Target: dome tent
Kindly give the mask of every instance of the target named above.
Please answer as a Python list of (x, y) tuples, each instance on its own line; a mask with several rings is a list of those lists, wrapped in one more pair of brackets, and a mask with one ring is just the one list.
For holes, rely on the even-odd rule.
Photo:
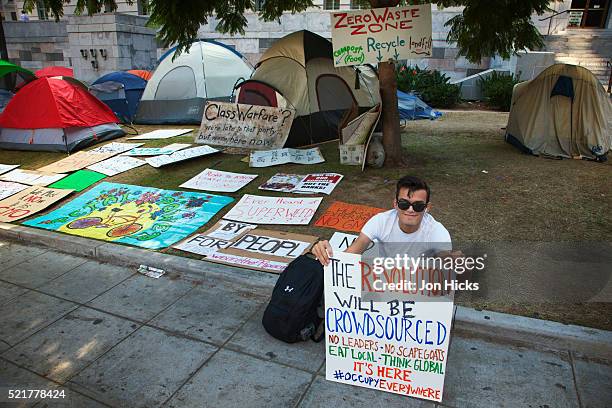
[(513, 92), (505, 140), (526, 153), (570, 158), (579, 156), (591, 159), (603, 160), (612, 146), (612, 130), (608, 121), (612, 114), (612, 104), (598, 80), (587, 68), (564, 64), (555, 64), (542, 71), (536, 78), (515, 85)]
[(26, 84), (36, 79), (36, 76), (30, 71), (19, 66), (3, 60), (0, 60), (0, 111), (1, 113), (17, 91)]
[(362, 112), (374, 106), (380, 101), (377, 76), (373, 68), (367, 66), (334, 68), (332, 56), (332, 45), (330, 41), (312, 32), (303, 30), (288, 35), (278, 40), (262, 56), (250, 80), (238, 84), (237, 102), (256, 105), (287, 107), (296, 109), (296, 115), (285, 147), (292, 147), (313, 144), (338, 138), (338, 127), (344, 114), (356, 104)]
[(159, 64), (148, 83), (142, 96), (136, 115), (135, 122), (141, 124), (200, 124), (204, 107), (207, 100), (228, 100), (232, 94), (234, 85), (241, 79), (249, 78), (252, 72), (252, 66), (237, 52), (229, 47), (217, 42), (206, 40), (199, 40), (192, 43), (188, 51), (185, 51), (175, 58), (176, 47), (169, 50), (160, 59)]
[(70, 81), (54, 78), (40, 78), (24, 86), (9, 103), (0, 117), (0, 148), (18, 150), (52, 151), (71, 152), (93, 144), (113, 138), (122, 136), (126, 133), (116, 124), (118, 120), (108, 107), (80, 86)]
[(72, 68), (69, 68), (61, 66), (49, 66), (35, 71), (35, 75), (39, 78), (46, 77), (74, 77), (74, 73)]
[(104, 75), (96, 80), (89, 88), (90, 92), (101, 100), (125, 123), (131, 123), (136, 113), (138, 105), (147, 83), (148, 82), (140, 77), (127, 72), (118, 71)]

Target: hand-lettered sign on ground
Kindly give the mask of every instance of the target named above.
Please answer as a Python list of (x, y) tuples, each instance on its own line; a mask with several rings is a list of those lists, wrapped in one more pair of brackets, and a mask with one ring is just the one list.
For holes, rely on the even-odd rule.
[(116, 153), (93, 153), (85, 151), (78, 151), (80, 152), (74, 153), (67, 157), (49, 165), (39, 168), (38, 171), (52, 173), (63, 173), (76, 171), (113, 156)]
[(331, 13), (332, 41), (334, 66), (340, 66), (359, 65), (367, 63), (378, 63), (391, 59), (396, 61), (405, 59), (430, 57), (432, 52), (432, 29), (431, 4), (425, 4), (412, 6), (379, 8), (356, 11), (339, 11)]
[(73, 192), (73, 190), (55, 189), (38, 186), (32, 186), (1, 201), (0, 202), (0, 222), (12, 222), (32, 215), (44, 209)]
[(307, 198), (273, 197), (261, 196), (245, 194), (241, 199), (224, 217), (226, 219), (243, 222), (257, 224), (276, 224), (307, 225), (314, 215), (322, 199), (323, 198)]
[(206, 104), (199, 133), (195, 139), (195, 143), (201, 143), (231, 147), (264, 150), (282, 148), (287, 139), (295, 113), (292, 109), (213, 101)]
[(80, 170), (50, 185), (49, 187), (52, 188), (68, 189), (73, 190), (79, 192), (87, 188), (93, 184), (105, 178), (105, 175), (94, 171), (88, 170)]
[[(348, 234), (340, 232), (335, 232), (329, 240), (330, 245), (334, 254), (337, 252), (345, 252), (348, 247), (353, 244), (358, 237), (358, 235)], [(375, 246), (375, 242), (371, 242), (367, 248), (368, 250)]]
[(29, 187), (28, 185), (20, 184), (20, 183), (0, 181), (0, 201), (15, 194)]
[(266, 167), (290, 163), (303, 164), (314, 164), (321, 163), (325, 161), (318, 147), (308, 149), (295, 149), (289, 148), (266, 151), (254, 151), (250, 153), (249, 160), (249, 167)]
[(191, 144), (178, 143), (174, 143), (163, 147), (142, 148), (134, 148), (127, 152), (123, 153), (123, 155), (128, 156), (148, 156), (167, 155), (171, 154), (180, 150), (191, 146)]
[(196, 234), (173, 246), (175, 248), (187, 252), (193, 253), (204, 256), (208, 256), (213, 253), (232, 244), (231, 241), (210, 237), (203, 234)]
[(130, 143), (112, 142), (105, 145), (97, 147), (87, 152), (94, 153), (111, 153), (118, 154), (126, 152), (139, 147), (145, 143)]
[(367, 268), (357, 254), (335, 253), (325, 272), (326, 380), (441, 402), (442, 397), (453, 310), (452, 299), (429, 302), (404, 300), (406, 297), (394, 297), (393, 293), (386, 293), (386, 301), (362, 301), (362, 271)]
[(144, 134), (128, 138), (130, 140), (145, 140), (160, 139), (164, 139), (173, 137), (188, 133), (193, 131), (193, 129), (161, 129), (153, 131)]
[(121, 173), (129, 170), (146, 164), (147, 163), (143, 160), (128, 156), (115, 156), (87, 167), (88, 169), (104, 174), (108, 176), (114, 176)]
[(208, 168), (184, 183), (180, 185), (180, 187), (198, 190), (221, 192), (236, 192), (257, 177), (259, 175), (253, 174), (245, 174), (221, 171)]
[(221, 219), (215, 225), (208, 230), (203, 233), (203, 235), (224, 240), (231, 241), (238, 236), (248, 231), (257, 227), (257, 225), (226, 220)]
[(385, 210), (384, 209), (360, 205), (352, 204), (336, 201), (330, 206), (320, 218), (316, 221), (315, 226), (333, 228), (337, 230), (344, 231), (360, 232), (365, 223), (373, 216)]
[(197, 147), (190, 148), (183, 150), (181, 150), (171, 154), (167, 155), (163, 155), (147, 158), (145, 160), (148, 164), (156, 168), (170, 164), (175, 163), (194, 158), (219, 152), (220, 151), (209, 146), (199, 146)]
[(12, 170), (13, 170), (20, 166), (18, 165), (12, 165), (0, 164), (0, 174), (2, 174)]
[(295, 192), (300, 193), (317, 193), (329, 195), (342, 179), (343, 175), (335, 173), (318, 173), (314, 174), (309, 174), (295, 187)]
[(32, 185), (46, 186), (61, 179), (67, 175), (63, 174), (50, 173), (33, 170), (16, 169), (0, 176), (0, 180), (20, 183)]
[(45, 215), (25, 222), (30, 226), (98, 239), (123, 243), (151, 249), (164, 248), (177, 242), (192, 233), (207, 222), (222, 208), (234, 200), (230, 197), (188, 192), (165, 190), (148, 187), (102, 182), (62, 207)]
[(284, 192), (293, 192), (298, 184), (307, 176), (305, 175), (278, 173), (273, 176), (265, 183), (259, 186), (259, 190), (264, 190)]

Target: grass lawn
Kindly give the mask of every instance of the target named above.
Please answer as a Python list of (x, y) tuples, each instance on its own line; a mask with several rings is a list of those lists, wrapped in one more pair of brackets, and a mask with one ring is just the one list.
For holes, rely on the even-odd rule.
[[(612, 165), (578, 160), (552, 160), (524, 155), (503, 141), (503, 129), (508, 118), (506, 113), (478, 111), (447, 112), (440, 120), (410, 122), (402, 135), (402, 140), (408, 160), (403, 168), (369, 169), (362, 173), (358, 167), (339, 165), (337, 142), (320, 145), (326, 163), (306, 166), (286, 165), (257, 169), (248, 168), (239, 155), (217, 154), (156, 169), (150, 166), (144, 166), (104, 180), (113, 182), (173, 189), (207, 167), (228, 171), (260, 174), (258, 178), (238, 193), (226, 194), (238, 199), (245, 193), (278, 196), (283, 195), (257, 190), (258, 186), (276, 173), (339, 172), (346, 176), (330, 197), (325, 198), (312, 223), (335, 200), (387, 208), (391, 208), (396, 179), (407, 174), (417, 175), (428, 181), (432, 190), (432, 215), (446, 226), (455, 242), (541, 242), (610, 241), (607, 235), (612, 225), (610, 199), (612, 195)], [(456, 303), (470, 306), (608, 329), (612, 329), (612, 303), (548, 303), (481, 300), (459, 295)], [(24, 169), (36, 169), (66, 156), (56, 153), (0, 151), (0, 164), (21, 164)], [(269, 228), (316, 235), (327, 239), (334, 230), (309, 226), (279, 226)], [(194, 137), (190, 134), (165, 140), (149, 141), (143, 147), (154, 147), (179, 142), (191, 142)], [(205, 230), (228, 211), (228, 207), (201, 229)], [(140, 133), (160, 128), (153, 126), (136, 126)], [(190, 255), (167, 248), (164, 252), (185, 256)]]

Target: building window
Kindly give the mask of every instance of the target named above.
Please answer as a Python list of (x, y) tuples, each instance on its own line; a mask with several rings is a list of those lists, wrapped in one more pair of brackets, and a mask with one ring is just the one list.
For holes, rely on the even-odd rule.
[(371, 8), (370, 3), (366, 0), (351, 0), (350, 4), (350, 8), (353, 9), (369, 9)]
[(138, 15), (148, 15), (149, 13), (149, 1), (147, 0), (138, 0), (137, 4), (138, 10)]
[(37, 12), (39, 21), (40, 20), (47, 20), (49, 19), (46, 7), (45, 6), (44, 1), (40, 0), (38, 0), (36, 3)]
[(258, 12), (263, 10), (265, 4), (265, 0), (255, 0), (255, 9), (254, 11)]
[(340, 0), (324, 0), (324, 10), (338, 10), (340, 7)]
[(14, 12), (9, 13), (11, 14), (11, 20), (13, 21), (17, 21), (17, 14), (18, 13)]
[(104, 5), (103, 13), (111, 13), (112, 11), (112, 7), (110, 2), (105, 0)]

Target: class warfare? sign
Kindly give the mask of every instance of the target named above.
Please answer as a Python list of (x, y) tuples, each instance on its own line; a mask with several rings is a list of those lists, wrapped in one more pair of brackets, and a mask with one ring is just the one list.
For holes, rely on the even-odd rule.
[(431, 3), (412, 6), (384, 8), (331, 13), (333, 56), (335, 66), (346, 66), (384, 62), (384, 61), (431, 57), (432, 49), (432, 30)]

